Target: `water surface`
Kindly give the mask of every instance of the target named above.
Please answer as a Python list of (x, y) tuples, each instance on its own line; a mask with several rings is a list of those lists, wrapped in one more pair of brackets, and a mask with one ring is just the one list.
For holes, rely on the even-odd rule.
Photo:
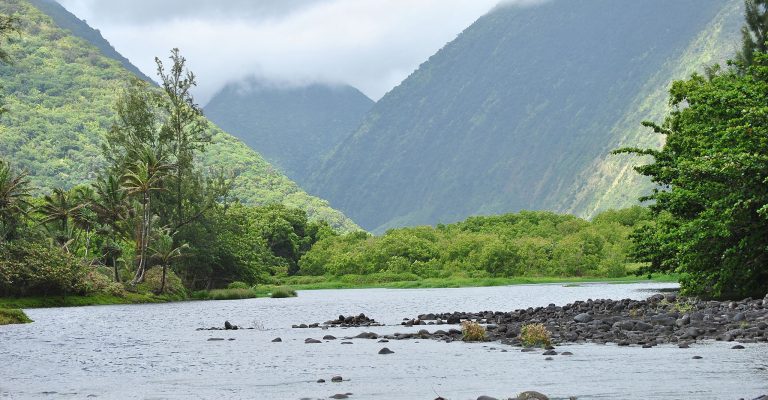
[[(519, 349), (494, 343), (472, 344), (421, 340), (394, 341), (384, 344), (356, 338), (350, 346), (339, 340), (307, 345), (303, 339), (331, 334), (340, 338), (372, 330), (381, 334), (411, 331), (398, 325), (403, 318), (429, 312), (507, 310), (601, 298), (645, 298), (671, 284), (641, 283), (637, 284), (537, 285), (450, 289), (375, 289), (302, 291), (297, 298), (69, 308), (26, 310), (34, 324), (0, 327), (0, 398), (19, 399), (95, 398), (116, 399), (278, 399), (327, 398), (333, 394), (352, 392), (351, 399), (433, 399), (439, 395), (449, 399), (475, 399), (478, 395), (511, 396), (526, 390), (538, 390), (558, 399), (576, 395), (581, 399), (725, 399), (752, 398), (768, 393), (768, 347), (749, 343), (744, 351), (730, 350), (730, 344), (713, 342), (682, 349), (665, 345), (650, 349), (589, 344), (562, 346), (557, 350), (574, 352), (574, 356), (555, 356), (551, 362), (538, 353), (521, 353)], [(320, 322), (362, 312), (389, 326), (375, 328), (291, 329), (292, 324)], [(195, 331), (199, 327), (221, 326), (225, 320), (256, 330), (222, 331)], [(377, 355), (382, 346), (390, 347), (396, 354)], [(333, 375), (343, 375), (344, 383), (330, 383)], [(283, 343), (271, 343), (274, 337), (282, 337)], [(207, 341), (213, 337), (236, 340)], [(322, 377), (328, 384), (315, 383)]]

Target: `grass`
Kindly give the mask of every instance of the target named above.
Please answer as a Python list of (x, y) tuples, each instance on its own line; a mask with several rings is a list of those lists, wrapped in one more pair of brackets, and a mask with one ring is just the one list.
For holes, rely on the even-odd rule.
[(297, 295), (297, 291), (289, 287), (280, 286), (282, 287), (277, 287), (272, 290), (271, 294), (270, 294), (272, 298), (283, 298), (296, 297)]
[(16, 298), (0, 298), (0, 308), (38, 308), (65, 307), (103, 305), (126, 304), (161, 303), (183, 300), (175, 296), (133, 293), (129, 292), (122, 296), (116, 296), (104, 294), (97, 294), (85, 296), (43, 296)]
[(485, 341), (486, 337), (486, 331), (485, 327), (475, 322), (469, 321), (464, 321), (461, 323), (462, 339), (464, 341), (470, 342), (481, 341)]
[(21, 324), (34, 322), (21, 310), (19, 309), (8, 309), (0, 308), (0, 325)]
[(541, 347), (551, 346), (551, 335), (547, 328), (542, 323), (534, 323), (522, 326), (520, 333), (520, 338), (523, 344), (527, 347), (543, 346)]

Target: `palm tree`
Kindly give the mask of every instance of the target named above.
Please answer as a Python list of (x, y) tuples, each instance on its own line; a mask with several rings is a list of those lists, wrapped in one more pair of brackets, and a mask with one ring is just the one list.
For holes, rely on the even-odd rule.
[(139, 232), (139, 264), (135, 275), (132, 284), (136, 284), (142, 281), (147, 264), (147, 253), (152, 219), (151, 208), (152, 192), (163, 190), (163, 181), (168, 177), (175, 166), (167, 161), (167, 157), (161, 149), (157, 150), (145, 148), (135, 152), (137, 160), (129, 168), (122, 178), (122, 185), (128, 194), (138, 196), (141, 207), (141, 226)]
[(162, 272), (161, 286), (158, 295), (164, 292), (166, 284), (167, 269), (170, 264), (175, 260), (182, 257), (182, 251), (189, 247), (186, 243), (180, 246), (174, 247), (174, 241), (169, 229), (162, 229), (161, 233), (157, 238), (151, 250), (153, 254), (151, 257), (161, 264), (163, 269)]
[(26, 172), (15, 173), (8, 162), (0, 160), (0, 240), (10, 239), (14, 237), (16, 232), (17, 227), (22, 216), (26, 215), (30, 205), (27, 201), (30, 195), (30, 185)]
[(51, 195), (44, 196), (44, 204), (38, 210), (43, 216), (41, 224), (54, 224), (60, 231), (54, 234), (54, 238), (61, 247), (68, 251), (67, 247), (72, 240), (74, 230), (70, 223), (76, 214), (83, 206), (77, 200), (73, 194), (60, 188), (56, 188)]
[(126, 191), (121, 187), (119, 179), (114, 175), (109, 174), (106, 178), (100, 178), (93, 184), (93, 188), (95, 195), (92, 204), (93, 211), (95, 212), (99, 223), (106, 227), (108, 241), (105, 247), (104, 255), (109, 261), (110, 265), (114, 268), (115, 279), (116, 283), (120, 281), (117, 262), (117, 258), (119, 254), (118, 235), (125, 232), (122, 222), (129, 218), (130, 214), (130, 202)]

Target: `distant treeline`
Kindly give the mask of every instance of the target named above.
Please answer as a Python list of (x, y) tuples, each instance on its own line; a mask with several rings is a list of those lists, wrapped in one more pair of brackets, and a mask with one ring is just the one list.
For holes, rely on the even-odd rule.
[(590, 221), (573, 216), (542, 212), (524, 211), (516, 214), (472, 217), (463, 222), (435, 227), (415, 227), (390, 230), (381, 236), (373, 236), (364, 232), (328, 237), (319, 241), (299, 261), (300, 275), (339, 277), (345, 275), (363, 275), (378, 274), (381, 281), (430, 278), (469, 277), (538, 277), (545, 276), (568, 277), (619, 277), (627, 275), (632, 245), (629, 235), (636, 228), (649, 224), (650, 212), (645, 208), (638, 206), (629, 209), (604, 212)]

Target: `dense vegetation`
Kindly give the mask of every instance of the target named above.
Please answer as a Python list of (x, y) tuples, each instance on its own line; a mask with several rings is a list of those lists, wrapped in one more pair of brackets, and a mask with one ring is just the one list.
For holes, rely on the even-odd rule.
[(365, 275), (373, 282), (418, 280), (428, 278), (547, 277), (624, 277), (631, 269), (629, 233), (638, 226), (645, 226), (649, 220), (648, 210), (638, 206), (628, 209), (602, 213), (590, 222), (577, 217), (546, 212), (525, 212), (489, 217), (472, 217), (463, 222), (447, 225), (393, 229), (380, 236), (372, 236), (363, 232), (325, 238), (319, 241), (299, 262), (301, 276), (324, 276), (332, 280), (351, 275)]
[(650, 177), (660, 187), (645, 199), (653, 200), (652, 208), (657, 223), (639, 229), (634, 236), (637, 243), (636, 253), (641, 260), (648, 262), (650, 271), (673, 271), (682, 273), (682, 286), (687, 293), (718, 297), (762, 296), (768, 289), (768, 153), (768, 2), (764, 0), (748, 0), (742, 50), (728, 68), (721, 70), (719, 66), (709, 68), (706, 75), (695, 74), (685, 81), (675, 82), (670, 91), (670, 103), (674, 108), (662, 124), (645, 123), (656, 132), (666, 136), (666, 143), (661, 150), (628, 149), (622, 150), (652, 156), (654, 162), (637, 169), (642, 174)]
[[(0, 64), (0, 79), (9, 113), (0, 121), (0, 158), (11, 160), (17, 169), (27, 171), (35, 195), (43, 195), (52, 187), (70, 188), (93, 181), (96, 177), (95, 172), (108, 165), (101, 150), (104, 139), (114, 122), (114, 106), (120, 93), (135, 77), (118, 62), (102, 54), (98, 48), (56, 25), (52, 19), (24, 0), (0, 1), (0, 14), (22, 16), (20, 32), (9, 37), (13, 40), (5, 47), (13, 60), (12, 64)], [(206, 128), (212, 142), (195, 161), (204, 170), (225, 169), (235, 175), (230, 195), (250, 205), (284, 204), (289, 207), (305, 210), (312, 221), (324, 220), (336, 229), (347, 231), (359, 228), (344, 215), (330, 208), (327, 202), (308, 195), (243, 143), (210, 123)], [(87, 24), (77, 25), (77, 17), (69, 20), (81, 31), (87, 30)]]
[(349, 86), (332, 86), (321, 84), (301, 86), (265, 82), (252, 78), (240, 82), (229, 84), (216, 94), (205, 107), (206, 115), (221, 128), (239, 138), (266, 158), (269, 162), (285, 171), (288, 176), (302, 185), (307, 181), (308, 176), (325, 155), (358, 126), (365, 114), (374, 103), (358, 90)]
[[(618, 144), (613, 139), (623, 136), (626, 125), (638, 136), (648, 136), (632, 126), (665, 106), (663, 101), (644, 103), (653, 92), (646, 87), (661, 88), (701, 67), (700, 59), (709, 59), (713, 48), (732, 49), (732, 42), (719, 39), (738, 36), (740, 0), (569, 1), (557, 0), (530, 7), (499, 7), (477, 21), (376, 104), (357, 131), (340, 145), (306, 187), (330, 201), (366, 229), (379, 233), (391, 227), (459, 221), (470, 215), (512, 212), (524, 209), (542, 209), (593, 216), (598, 209), (626, 207), (636, 202), (635, 180), (616, 180), (632, 161), (628, 157), (608, 171), (599, 164), (611, 150), (635, 142), (633, 136)], [(701, 42), (702, 37), (718, 43)]]

